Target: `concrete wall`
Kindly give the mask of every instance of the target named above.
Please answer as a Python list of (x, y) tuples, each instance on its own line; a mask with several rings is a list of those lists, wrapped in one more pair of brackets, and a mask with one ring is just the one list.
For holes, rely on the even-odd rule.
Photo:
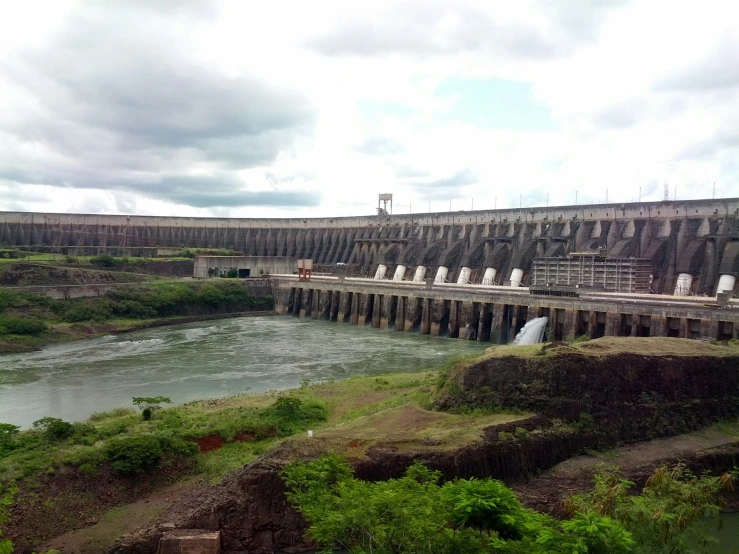
[(416, 332), (470, 340), (508, 344), (528, 321), (541, 316), (548, 316), (553, 340), (569, 340), (581, 335), (597, 338), (603, 336), (669, 336), (679, 338), (702, 338), (726, 340), (739, 337), (739, 302), (722, 299), (680, 299), (650, 295), (630, 295), (584, 294), (579, 297), (534, 296), (526, 289), (438, 286), (432, 283), (424, 284), (399, 283), (392, 281), (369, 283), (363, 280), (343, 279), (316, 279), (310, 282), (299, 282), (294, 278), (274, 278), (275, 310), (279, 313), (303, 317), (392, 329), (402, 332)]
[(356, 263), (362, 275), (373, 275), (379, 262), (387, 266), (391, 276), (399, 263), (410, 268), (424, 264), (432, 275), (440, 265), (449, 268), (448, 280), (455, 282), (462, 267), (472, 268), (471, 282), (480, 282), (486, 267), (496, 268), (502, 282), (508, 281), (514, 268), (523, 270), (526, 285), (533, 259), (601, 248), (611, 257), (644, 257), (652, 260), (656, 292), (672, 292), (679, 272), (693, 275), (693, 293), (713, 295), (721, 273), (739, 275), (739, 199), (721, 199), (496, 210), (339, 218), (294, 219), (237, 219), (83, 215), (0, 212), (0, 243), (81, 246), (107, 245), (230, 248), (248, 255), (312, 258), (315, 264)]
[(217, 268), (221, 270), (233, 268), (239, 270), (249, 270), (249, 277), (253, 278), (257, 278), (263, 275), (282, 274), (292, 274), (297, 272), (297, 259), (286, 257), (252, 256), (196, 256), (194, 265), (193, 276), (196, 278), (206, 278), (214, 276), (209, 274), (209, 269)]

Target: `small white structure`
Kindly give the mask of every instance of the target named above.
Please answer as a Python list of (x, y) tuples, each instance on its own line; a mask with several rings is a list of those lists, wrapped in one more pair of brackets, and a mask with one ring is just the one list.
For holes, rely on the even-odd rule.
[(403, 280), (405, 276), (406, 270), (407, 269), (405, 265), (398, 265), (396, 268), (393, 278), (393, 281), (401, 281)]
[(676, 287), (675, 285), (674, 294), (676, 296), (688, 296), (691, 292), (692, 279), (692, 275), (685, 273), (680, 273), (677, 278)]
[(497, 272), (495, 268), (486, 268), (483, 278), (482, 283), (484, 285), (493, 285), (495, 281), (495, 277)]
[(460, 273), (457, 280), (457, 284), (468, 284), (469, 282), (470, 277), (471, 273), (471, 268), (467, 267), (462, 267), (460, 271)]
[(413, 282), (424, 282), (426, 272), (427, 268), (425, 266), (419, 265), (416, 269), (413, 279)]
[(437, 272), (434, 283), (442, 283), (446, 282), (446, 278), (448, 273), (448, 268), (444, 266), (440, 266), (437, 271)]
[(385, 279), (386, 274), (387, 270), (387, 266), (383, 264), (379, 264), (374, 278), (376, 280), (380, 280)]
[(736, 282), (735, 276), (726, 274), (720, 276), (718, 285), (717, 290), (718, 293), (722, 292), (726, 292), (733, 293)]
[(523, 275), (523, 270), (519, 268), (514, 268), (512, 271), (510, 281), (510, 286), (515, 288), (521, 286)]

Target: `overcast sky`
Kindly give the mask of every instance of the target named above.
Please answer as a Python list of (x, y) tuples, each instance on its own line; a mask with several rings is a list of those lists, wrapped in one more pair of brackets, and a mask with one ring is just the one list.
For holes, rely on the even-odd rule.
[(586, 0), (322, 1), (219, 2), (191, 0), (22, 1), (4, 3), (0, 23), (0, 210), (252, 217), (341, 216), (373, 213), (379, 193), (393, 193), (395, 213), (468, 209), (534, 205), (580, 203), (637, 201), (640, 186), (643, 199), (660, 200), (667, 181), (671, 198), (711, 198), (715, 181), (716, 197), (739, 197), (739, 33), (733, 1)]

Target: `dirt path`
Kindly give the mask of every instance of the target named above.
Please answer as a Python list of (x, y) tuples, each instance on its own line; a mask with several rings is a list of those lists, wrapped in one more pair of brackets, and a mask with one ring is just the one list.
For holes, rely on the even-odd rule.
[(643, 472), (645, 468), (653, 467), (666, 462), (672, 462), (719, 447), (730, 445), (739, 441), (739, 432), (733, 428), (718, 429), (713, 427), (691, 433), (663, 439), (652, 440), (586, 456), (577, 456), (559, 464), (537, 477), (513, 487), (522, 502), (528, 507), (556, 514), (561, 513), (561, 502), (570, 495), (581, 492), (591, 486), (594, 468), (601, 463), (618, 466), (625, 474), (630, 476), (635, 472)]
[(114, 508), (104, 513), (98, 521), (90, 520), (90, 526), (56, 537), (43, 546), (40, 550), (55, 549), (64, 554), (98, 554), (105, 551), (112, 546), (115, 540), (122, 535), (133, 532), (142, 527), (150, 526), (163, 517), (171, 507), (202, 488), (209, 485), (198, 478), (189, 478), (159, 490), (133, 503)]

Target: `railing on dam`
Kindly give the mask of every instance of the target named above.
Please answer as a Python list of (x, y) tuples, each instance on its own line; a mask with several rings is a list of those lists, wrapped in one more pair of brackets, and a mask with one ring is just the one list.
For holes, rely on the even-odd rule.
[(549, 318), (551, 340), (568, 340), (584, 334), (594, 338), (605, 336), (664, 336), (700, 339), (705, 338), (724, 340), (739, 338), (739, 302), (729, 301), (727, 297), (683, 297), (643, 294), (616, 294), (582, 290), (576, 297), (531, 295), (529, 289), (484, 285), (379, 280), (358, 278), (315, 277), (309, 282), (301, 282), (293, 275), (272, 275), (277, 313), (324, 320), (472, 340), (508, 343), (526, 323), (534, 318), (545, 316)]

